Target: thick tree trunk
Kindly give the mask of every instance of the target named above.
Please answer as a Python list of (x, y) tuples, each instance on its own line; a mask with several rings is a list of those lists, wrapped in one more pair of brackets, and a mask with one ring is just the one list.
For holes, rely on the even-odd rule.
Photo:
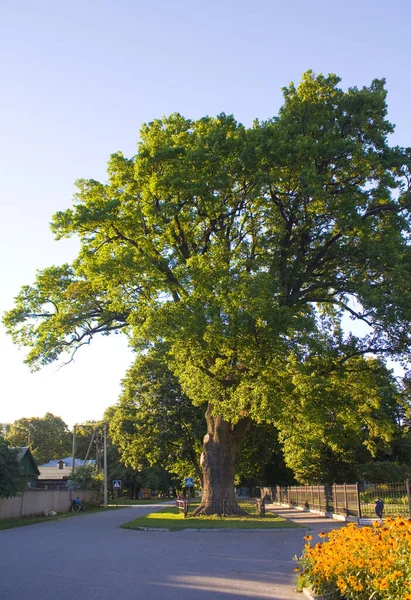
[(234, 482), (236, 459), (237, 451), (244, 436), (250, 427), (251, 421), (247, 419), (243, 419), (234, 426), (223, 420), (221, 416), (212, 415), (212, 405), (209, 404), (206, 412), (207, 432), (203, 441), (203, 450), (201, 462), (203, 473), (203, 492), (201, 504), (194, 512), (194, 516), (217, 514), (237, 515), (243, 512), (236, 500)]

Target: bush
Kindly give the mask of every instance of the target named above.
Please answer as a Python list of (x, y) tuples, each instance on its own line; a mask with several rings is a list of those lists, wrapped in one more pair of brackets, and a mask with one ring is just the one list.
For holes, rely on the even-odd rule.
[(389, 483), (402, 482), (410, 476), (410, 468), (408, 465), (400, 464), (396, 462), (382, 461), (376, 461), (360, 464), (358, 467), (358, 479), (365, 480), (370, 483)]
[(87, 465), (78, 466), (75, 470), (74, 476), (71, 477), (69, 485), (74, 488), (86, 490), (88, 489), (97, 490), (101, 489), (102, 482), (104, 479), (104, 475), (100, 472), (98, 472), (95, 466), (91, 464), (85, 464)]
[(411, 563), (409, 558), (411, 551), (411, 520), (388, 518), (384, 524), (374, 523), (374, 527), (359, 527), (355, 524), (350, 524), (339, 530), (334, 530), (328, 534), (322, 533), (320, 537), (329, 540), (319, 542), (315, 546), (311, 545), (311, 536), (306, 536), (306, 543), (302, 557), (298, 559), (301, 566), (300, 580), (305, 585), (309, 584), (316, 593), (323, 595), (330, 600), (344, 599), (349, 600), (411, 600)]

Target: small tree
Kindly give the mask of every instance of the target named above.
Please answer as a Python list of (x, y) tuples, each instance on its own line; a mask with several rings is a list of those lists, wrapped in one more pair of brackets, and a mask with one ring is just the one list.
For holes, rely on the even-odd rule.
[(15, 449), (10, 449), (7, 441), (0, 437), (0, 498), (6, 498), (16, 496), (23, 491), (25, 484), (24, 478), (22, 476), (19, 463), (17, 457), (18, 451)]
[(76, 467), (74, 475), (70, 479), (70, 485), (79, 489), (85, 490), (89, 489), (98, 490), (101, 488), (102, 483), (104, 479), (104, 476), (102, 472), (98, 472), (96, 468), (93, 464), (87, 464)]
[(105, 412), (109, 422), (110, 436), (113, 442), (117, 447), (123, 463), (139, 471), (149, 466), (160, 465), (174, 473), (181, 473), (182, 478), (191, 472), (201, 482), (202, 474), (200, 467), (201, 441), (205, 426), (204, 411), (194, 406), (182, 389), (178, 380), (168, 368), (163, 355), (152, 353), (139, 357), (128, 371), (123, 383), (123, 391), (119, 403)]

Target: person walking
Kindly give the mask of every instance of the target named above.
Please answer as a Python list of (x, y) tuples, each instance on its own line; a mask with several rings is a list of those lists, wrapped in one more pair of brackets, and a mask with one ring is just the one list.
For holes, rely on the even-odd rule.
[(384, 508), (384, 503), (382, 499), (378, 497), (376, 500), (375, 507), (375, 513), (376, 513), (378, 518), (381, 519), (382, 519), (383, 512)]

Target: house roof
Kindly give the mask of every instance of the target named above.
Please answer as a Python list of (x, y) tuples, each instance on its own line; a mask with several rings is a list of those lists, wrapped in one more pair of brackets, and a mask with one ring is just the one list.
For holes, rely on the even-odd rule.
[(19, 463), (23, 457), (29, 449), (29, 447), (12, 447), (12, 449), (14, 449), (18, 450), (17, 459), (18, 457)]
[(40, 475), (39, 469), (29, 447), (12, 447), (11, 449), (18, 450), (17, 457), (21, 468), (25, 475)]
[[(44, 464), (40, 465), (41, 468), (54, 467), (58, 466), (58, 462), (62, 461), (66, 467), (72, 467), (73, 463), (73, 457), (66, 457), (59, 459), (54, 459)], [(95, 464), (97, 460), (89, 459), (86, 461), (81, 459), (75, 458), (75, 467), (82, 466), (85, 464)]]

